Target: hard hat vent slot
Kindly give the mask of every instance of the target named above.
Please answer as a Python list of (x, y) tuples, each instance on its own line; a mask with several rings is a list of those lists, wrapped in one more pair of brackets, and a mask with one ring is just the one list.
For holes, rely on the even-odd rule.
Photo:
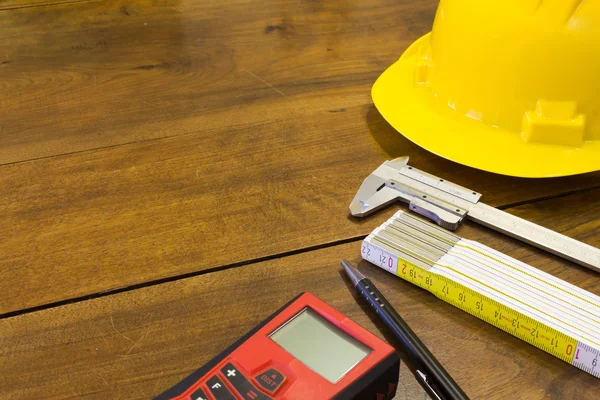
[(577, 113), (577, 103), (568, 101), (554, 101), (538, 100), (536, 105), (535, 110), (525, 112), (522, 125), (522, 138), (527, 142), (533, 142), (556, 145), (579, 147), (583, 142), (586, 121), (585, 115)]
[(429, 76), (430, 70), (433, 65), (430, 54), (430, 46), (426, 46), (419, 49), (417, 56), (417, 63), (415, 71), (415, 84), (429, 84)]

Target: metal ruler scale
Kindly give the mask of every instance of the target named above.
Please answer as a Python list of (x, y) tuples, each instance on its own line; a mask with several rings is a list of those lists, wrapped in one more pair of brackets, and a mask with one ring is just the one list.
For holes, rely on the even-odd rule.
[(600, 249), (578, 241), (480, 202), (481, 194), (425, 172), (408, 165), (409, 157), (401, 157), (390, 161), (386, 161), (364, 180), (349, 208), (351, 215), (359, 217), (363, 217), (397, 200), (408, 202), (410, 210), (422, 215), (449, 230), (455, 230), (461, 225), (465, 218), (469, 218), (478, 223), (506, 234), (591, 269), (600, 272)]
[[(556, 357), (600, 378), (600, 298), (594, 295), (475, 242), (467, 241), (440, 229), (436, 226), (399, 212), (381, 227), (377, 229), (363, 241), (361, 253), (364, 259), (430, 292), (444, 301)], [(422, 256), (424, 248), (431, 242), (438, 246), (440, 240), (454, 243), (449, 256), (444, 255), (433, 261)], [(394, 236), (406, 224), (413, 226), (412, 233), (419, 232), (416, 236), (424, 242), (395, 240)], [(485, 256), (489, 259), (485, 268), (475, 267)], [(493, 264), (505, 266), (492, 273), (488, 267)], [(473, 267), (466, 266), (465, 261), (473, 257)], [(462, 258), (463, 263), (459, 266), (454, 258)]]

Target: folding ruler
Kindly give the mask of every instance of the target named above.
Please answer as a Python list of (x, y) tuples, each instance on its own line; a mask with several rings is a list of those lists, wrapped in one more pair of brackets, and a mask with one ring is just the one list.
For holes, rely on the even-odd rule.
[(431, 223), (400, 211), (372, 233), (363, 241), (361, 252), (364, 259), (430, 292), (444, 301), (534, 346), (595, 376), (600, 376), (600, 297), (550, 275), (477, 242), (463, 239)]

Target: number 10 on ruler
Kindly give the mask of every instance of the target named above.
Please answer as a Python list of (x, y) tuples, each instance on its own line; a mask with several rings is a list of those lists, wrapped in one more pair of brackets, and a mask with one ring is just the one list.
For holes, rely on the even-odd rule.
[(398, 258), (394, 255), (384, 250), (365, 241), (364, 240), (362, 247), (362, 252), (363, 258), (376, 265), (396, 275), (397, 274)]

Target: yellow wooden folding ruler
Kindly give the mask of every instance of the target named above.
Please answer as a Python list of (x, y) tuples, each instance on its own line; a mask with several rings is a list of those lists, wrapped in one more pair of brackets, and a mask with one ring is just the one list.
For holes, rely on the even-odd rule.
[(551, 354), (556, 357), (600, 378), (600, 298), (599, 297), (479, 243), (461, 238), (435, 225), (400, 211), (366, 238), (362, 245), (362, 258), (432, 293), (439, 298)]

